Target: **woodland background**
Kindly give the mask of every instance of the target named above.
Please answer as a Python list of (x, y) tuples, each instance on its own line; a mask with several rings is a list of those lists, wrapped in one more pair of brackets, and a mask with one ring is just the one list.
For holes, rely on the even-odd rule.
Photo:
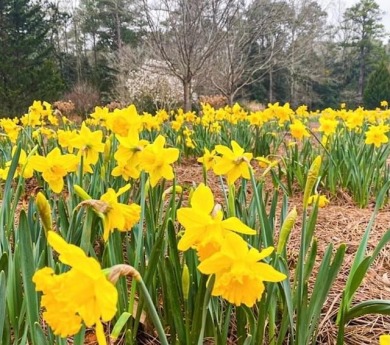
[(383, 99), (390, 101), (390, 41), (381, 22), (382, 11), (374, 0), (363, 0), (330, 19), (329, 12), (319, 2), (312, 0), (164, 0), (160, 1), (140, 0), (81, 0), (77, 1), (23, 0), (1, 0), (0, 8), (0, 116), (22, 115), (34, 100), (56, 101), (61, 100), (73, 102), (79, 114), (86, 114), (97, 105), (134, 103), (140, 111), (152, 112), (158, 108), (170, 108), (181, 106), (186, 110), (197, 107), (198, 100), (230, 103), (255, 101), (264, 104), (276, 102), (290, 102), (292, 108), (304, 103), (311, 109), (336, 108), (344, 101), (350, 109), (359, 106), (375, 109)]

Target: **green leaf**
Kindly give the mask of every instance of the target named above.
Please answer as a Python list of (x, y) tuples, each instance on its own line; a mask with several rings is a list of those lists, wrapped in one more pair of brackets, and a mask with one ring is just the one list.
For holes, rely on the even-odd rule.
[(373, 314), (390, 315), (390, 300), (369, 300), (358, 304), (354, 306), (346, 313), (345, 322), (347, 322), (355, 318), (369, 314)]
[(119, 336), (131, 315), (129, 312), (123, 312), (120, 316), (115, 324), (111, 333), (111, 338), (115, 341)]
[(165, 291), (169, 304), (169, 313), (172, 315), (176, 331), (178, 338), (180, 344), (184, 344), (186, 340), (184, 319), (181, 310), (180, 295), (179, 291), (181, 290), (181, 282), (177, 280), (174, 270), (173, 266), (169, 258), (166, 258), (164, 262), (165, 264), (165, 273), (167, 276), (167, 290)]
[(39, 324), (40, 323), (35, 323), (34, 328), (35, 338), (37, 342), (36, 343), (36, 344), (45, 345), (49, 345), (49, 344), (46, 337), (44, 332)]
[(373, 213), (367, 226), (364, 234), (357, 251), (350, 271), (351, 272), (348, 280), (346, 284), (346, 289), (350, 289), (351, 280), (353, 279), (353, 275), (357, 268), (364, 259), (367, 246), (370, 233), (380, 207), (383, 203), (383, 201), (390, 186), (390, 181), (387, 181), (380, 191), (376, 199), (376, 205)]
[(23, 283), (25, 294), (25, 298), (27, 305), (27, 320), (33, 336), (33, 344), (37, 345), (41, 344), (35, 336), (35, 325), (39, 320), (39, 310), (38, 299), (32, 279), (35, 272), (33, 250), (33, 246), (29, 229), (29, 226), (25, 212), (22, 209), (20, 216), (18, 231), (20, 240), (21, 267)]
[(346, 249), (346, 247), (343, 243), (337, 250), (332, 261), (330, 263), (333, 246), (331, 245), (327, 248), (317, 274), (316, 280), (310, 300), (309, 309), (308, 307), (309, 319), (308, 340), (313, 337), (318, 325), (318, 321), (321, 314), (321, 310), (328, 296), (329, 292), (336, 277), (342, 265)]
[(313, 241), (307, 257), (306, 257), (304, 269), (304, 281), (310, 280), (309, 279), (311, 274), (315, 263), (316, 262), (317, 248), (318, 248), (317, 241), (316, 239), (313, 239)]
[(248, 334), (248, 335), (243, 344), (244, 345), (251, 345), (252, 341), (252, 335)]
[(0, 272), (3, 271), (7, 276), (8, 266), (8, 254), (5, 252), (4, 252), (1, 257), (0, 260)]
[(352, 299), (354, 294), (359, 287), (369, 268), (371, 262), (370, 257), (366, 257), (359, 265), (351, 276), (350, 283), (347, 290), (347, 288), (345, 288), (347, 303), (348, 304), (350, 303)]
[(2, 271), (4, 270), (0, 271), (0, 341), (3, 337), (4, 325), (5, 325), (6, 319), (6, 277), (4, 271)]

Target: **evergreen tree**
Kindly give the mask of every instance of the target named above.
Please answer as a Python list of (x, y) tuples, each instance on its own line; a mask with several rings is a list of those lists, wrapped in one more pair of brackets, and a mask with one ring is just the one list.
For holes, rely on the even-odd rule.
[(41, 1), (21, 0), (0, 0), (0, 44), (1, 48), (0, 53), (0, 115), (7, 116), (20, 115), (24, 113), (34, 100), (41, 100), (54, 101), (61, 92), (62, 84), (53, 52), (54, 48), (49, 38), (50, 25)]
[(369, 76), (368, 80), (367, 85), (364, 92), (364, 104), (365, 108), (370, 109), (374, 109), (380, 106), (380, 102), (386, 100), (390, 105), (390, 74), (389, 69), (386, 63), (383, 60), (378, 66)]
[(357, 100), (359, 104), (363, 99), (363, 93), (365, 86), (366, 75), (368, 74), (369, 59), (374, 47), (381, 44), (379, 39), (383, 36), (384, 31), (384, 27), (381, 23), (382, 14), (379, 6), (375, 0), (360, 0), (357, 4), (347, 9), (344, 14), (344, 25), (346, 30), (350, 32), (350, 41), (343, 44), (348, 45), (357, 51), (359, 64), (358, 89)]

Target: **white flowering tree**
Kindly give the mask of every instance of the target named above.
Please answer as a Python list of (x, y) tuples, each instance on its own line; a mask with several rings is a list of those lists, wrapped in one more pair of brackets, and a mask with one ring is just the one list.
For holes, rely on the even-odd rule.
[(156, 109), (162, 108), (169, 109), (181, 102), (183, 98), (183, 91), (181, 81), (171, 73), (164, 61), (149, 58), (144, 46), (138, 49), (131, 48), (130, 46), (123, 46), (120, 52), (118, 52), (110, 59), (112, 68), (117, 71), (116, 95), (119, 102), (123, 104), (128, 104), (132, 103), (139, 104), (152, 103)]

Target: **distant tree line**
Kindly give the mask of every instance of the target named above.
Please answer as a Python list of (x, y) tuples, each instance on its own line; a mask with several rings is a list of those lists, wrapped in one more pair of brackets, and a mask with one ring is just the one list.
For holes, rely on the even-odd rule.
[[(291, 103), (293, 107), (304, 103), (312, 109), (338, 106), (343, 101), (351, 108), (360, 105), (372, 108), (378, 106), (381, 100), (390, 101), (389, 61), (390, 57), (388, 39), (381, 21), (382, 12), (375, 0), (363, 0), (339, 14), (340, 18), (336, 24), (330, 25), (327, 12), (316, 0), (255, 0), (247, 1), (225, 0), (82, 0), (76, 2), (61, 0), (1, 0), (0, 8), (0, 116), (21, 115), (34, 100), (75, 100), (83, 111), (96, 104), (105, 104), (114, 101), (124, 104), (134, 103), (144, 110), (151, 110), (169, 103), (179, 105), (190, 110), (198, 96), (222, 95), (229, 104), (243, 100), (265, 103), (278, 101)], [(179, 99), (170, 100), (168, 95), (179, 95)], [(175, 90), (170, 92), (173, 83)]]

